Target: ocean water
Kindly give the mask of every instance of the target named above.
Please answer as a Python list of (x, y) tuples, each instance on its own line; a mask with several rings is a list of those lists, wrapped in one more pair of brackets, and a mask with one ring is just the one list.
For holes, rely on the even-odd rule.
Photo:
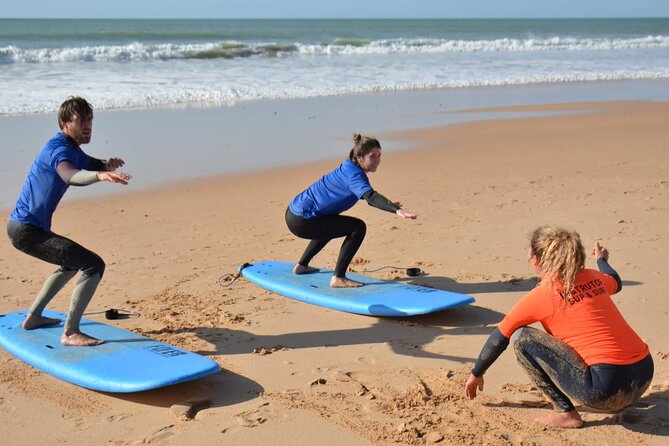
[(669, 80), (669, 18), (650, 19), (466, 20), (53, 20), (0, 19), (0, 116), (52, 113), (68, 94), (84, 95), (99, 110), (221, 106), (260, 100), (327, 97), (375, 92), (398, 92), (421, 90), (627, 80)]

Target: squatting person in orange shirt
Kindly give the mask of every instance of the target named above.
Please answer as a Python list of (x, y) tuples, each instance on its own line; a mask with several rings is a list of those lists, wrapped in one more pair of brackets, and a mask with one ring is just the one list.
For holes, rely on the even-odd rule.
[[(608, 263), (609, 252), (597, 242), (592, 251), (600, 271), (584, 269), (586, 254), (577, 232), (553, 227), (541, 227), (534, 231), (530, 238), (529, 261), (541, 278), (537, 287), (519, 300), (487, 340), (465, 385), (465, 391), (468, 399), (475, 399), (478, 390), (483, 390), (483, 375), (511, 342), (520, 364), (528, 373), (531, 379), (553, 404), (556, 412), (534, 419), (537, 423), (551, 427), (577, 428), (585, 424), (569, 398), (585, 406), (605, 411), (617, 411), (637, 401), (649, 386), (654, 372), (654, 366), (648, 347), (627, 323), (610, 297), (621, 290), (622, 283), (618, 274)], [(528, 326), (539, 321), (546, 332)]]

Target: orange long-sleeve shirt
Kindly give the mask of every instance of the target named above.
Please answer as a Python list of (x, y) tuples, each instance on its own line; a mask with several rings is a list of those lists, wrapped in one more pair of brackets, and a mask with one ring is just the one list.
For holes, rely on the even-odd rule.
[(582, 358), (587, 365), (600, 364), (608, 364), (625, 365), (634, 363), (644, 358), (649, 352), (649, 348), (624, 319), (611, 297), (617, 290), (617, 283), (612, 276), (591, 269), (584, 269), (577, 274), (574, 290), (569, 297), (564, 298), (546, 283), (542, 282), (533, 290), (519, 300), (499, 325), (500, 332), (507, 338), (519, 327), (540, 322), (548, 333), (572, 347)]

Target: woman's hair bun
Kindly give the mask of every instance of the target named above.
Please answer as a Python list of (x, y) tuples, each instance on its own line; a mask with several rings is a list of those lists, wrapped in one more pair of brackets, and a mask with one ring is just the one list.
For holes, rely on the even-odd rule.
[(355, 144), (357, 144), (361, 141), (362, 137), (360, 133), (354, 133), (352, 139)]

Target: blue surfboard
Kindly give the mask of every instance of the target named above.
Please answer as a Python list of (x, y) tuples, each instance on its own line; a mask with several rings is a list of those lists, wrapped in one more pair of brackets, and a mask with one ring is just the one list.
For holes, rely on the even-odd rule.
[(333, 270), (323, 270), (313, 273), (297, 275), (292, 272), (295, 263), (273, 261), (265, 261), (242, 266), (240, 270), (243, 277), (261, 287), (284, 296), (316, 305), (341, 311), (372, 316), (414, 316), (448, 309), (474, 302), (474, 298), (470, 296), (432, 288), (377, 279), (357, 274), (347, 274), (347, 278), (364, 283), (364, 286), (356, 288), (331, 288), (329, 284)]
[[(87, 319), (81, 320), (81, 331), (106, 342), (92, 347), (67, 347), (59, 344), (63, 329), (63, 322), (30, 330), (21, 329), (21, 325), (28, 311), (19, 311), (0, 315), (0, 347), (28, 364), (60, 379), (92, 390), (120, 393), (137, 392), (171, 385), (199, 378), (220, 371), (220, 366), (211, 359), (123, 329)], [(52, 311), (44, 311), (43, 316), (65, 319), (66, 315)]]

